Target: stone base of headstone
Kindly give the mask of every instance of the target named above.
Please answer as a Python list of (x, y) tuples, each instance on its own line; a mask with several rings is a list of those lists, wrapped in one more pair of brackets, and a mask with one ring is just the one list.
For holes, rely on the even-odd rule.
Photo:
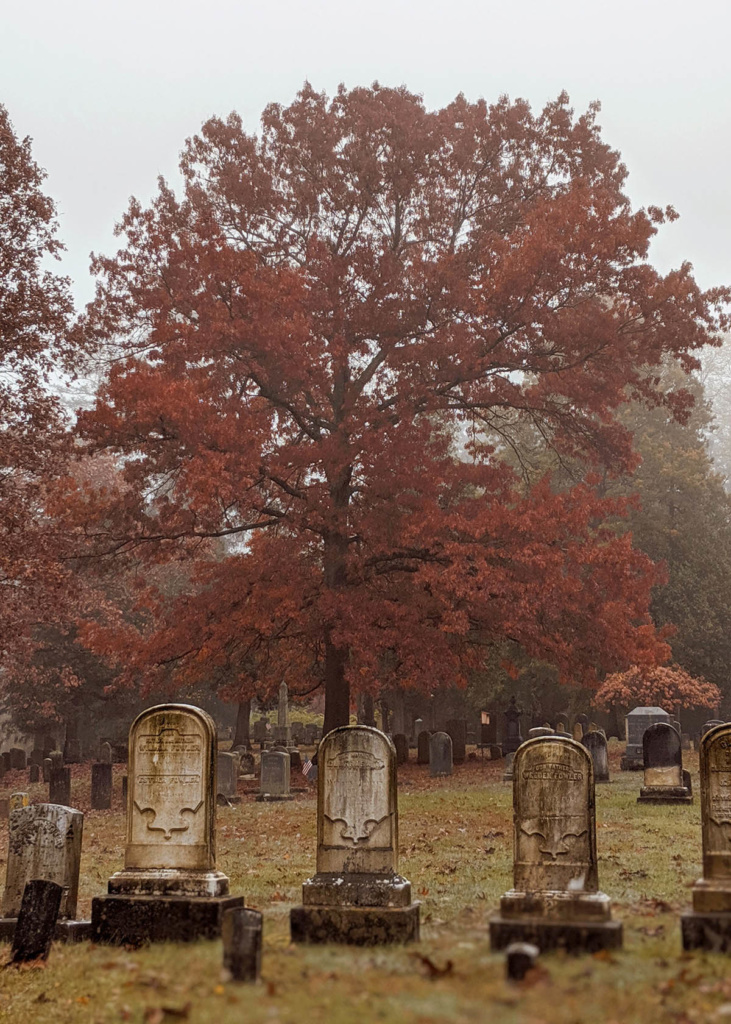
[(133, 896), (117, 894), (92, 899), (91, 937), (93, 941), (101, 944), (140, 946), (155, 942), (171, 941), (182, 942), (219, 938), (222, 930), (223, 915), (226, 910), (243, 906), (243, 896), (207, 897), (165, 896)]
[(216, 870), (207, 871), (163, 868), (151, 868), (147, 869), (129, 869), (117, 872), (108, 879), (108, 891), (109, 895), (201, 898), (205, 899), (227, 897), (229, 881), (226, 875)]
[(541, 951), (563, 949), (569, 952), (595, 952), (602, 949), (613, 949), (622, 947), (622, 923), (611, 920), (611, 899), (603, 893), (528, 893), (512, 890), (501, 896), (500, 913), (492, 918), (489, 923), (491, 947), (495, 951), (505, 949), (514, 942), (526, 942), (535, 944)]
[(537, 918), (513, 919), (496, 916), (489, 923), (491, 950), (496, 951), (505, 949), (514, 943), (529, 943), (537, 946), (540, 951), (563, 950), (569, 953), (592, 953), (607, 949), (620, 949), (623, 943), (622, 923), (617, 921), (600, 922), (584, 921), (571, 922), (553, 921)]
[(292, 941), (313, 944), (330, 942), (354, 945), (376, 945), (411, 942), (419, 940), (420, 904), (411, 902), (411, 883), (400, 876), (380, 877), (366, 874), (332, 875), (324, 873), (307, 880), (303, 886), (303, 905), (292, 909), (290, 919)]
[(290, 801), (295, 799), (293, 793), (281, 795), (262, 793), (258, 793), (256, 797), (257, 802), (269, 802)]
[(685, 786), (647, 786), (641, 788), (640, 795), (637, 799), (637, 803), (650, 804), (693, 804), (693, 796), (689, 789)]
[[(56, 923), (53, 940), (66, 943), (74, 943), (91, 939), (91, 921), (77, 920), (61, 920)], [(0, 918), (0, 941), (12, 941), (17, 923), (17, 918)]]
[(731, 912), (701, 912), (693, 911), (680, 916), (683, 949), (687, 951), (699, 949), (711, 952), (726, 953), (731, 952)]

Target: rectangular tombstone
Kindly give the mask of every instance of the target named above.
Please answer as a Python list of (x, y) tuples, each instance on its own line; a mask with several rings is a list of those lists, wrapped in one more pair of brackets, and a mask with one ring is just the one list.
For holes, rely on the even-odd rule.
[(594, 774), (595, 782), (605, 783), (610, 781), (608, 756), (608, 749), (606, 737), (601, 732), (595, 731), (589, 731), (584, 736), (582, 741), (584, 745), (591, 754), (594, 768)]
[(424, 765), (430, 763), (430, 735), (428, 731), (423, 730), (419, 732), (417, 739), (417, 764)]
[(11, 959), (11, 963), (20, 963), (47, 959), (54, 933), (62, 894), (62, 886), (52, 881), (33, 878), (25, 887), (17, 924), (14, 932)]
[(666, 723), (670, 722), (670, 715), (659, 707), (647, 707), (641, 706), (634, 709), (626, 717), (626, 748), (620, 764), (621, 770), (643, 770), (643, 737), (646, 730), (651, 726), (660, 722)]
[(100, 750), (99, 761), (103, 763), (113, 764), (113, 752), (111, 744), (108, 742), (104, 742), (100, 744)]
[(76, 915), (79, 873), (83, 830), (83, 813), (69, 807), (50, 804), (36, 804), (12, 810), (10, 814), (6, 881), (2, 904), (2, 917), (15, 919), (19, 914), (25, 885), (32, 879), (43, 879), (56, 882), (63, 888), (59, 914), (60, 919), (74, 919)]
[(170, 939), (188, 940), (219, 935), (224, 910), (243, 903), (240, 897), (228, 897), (228, 878), (215, 867), (216, 734), (213, 720), (203, 711), (190, 705), (170, 704), (149, 708), (138, 716), (130, 729), (127, 799), (127, 835), (124, 870), (109, 878), (108, 896), (92, 900), (92, 931), (95, 941), (127, 944)]
[(219, 752), (217, 756), (217, 797), (221, 797), (229, 804), (240, 801), (237, 791), (237, 786), (239, 759), (236, 755), (228, 752)]
[(464, 719), (450, 719), (446, 724), (446, 733), (451, 737), (452, 747), (453, 762), (459, 764), (463, 763), (466, 758), (466, 723)]
[(61, 767), (59, 768), (53, 768), (50, 773), (49, 786), (49, 803), (67, 806), (71, 805), (71, 775), (69, 767)]
[(260, 791), (257, 797), (257, 801), (273, 801), (290, 800), (294, 798), (290, 793), (290, 776), (291, 772), (290, 755), (285, 751), (262, 751), (261, 758)]
[(429, 737), (429, 760), (431, 777), (442, 777), (451, 775), (453, 770), (453, 745), (451, 736), (445, 732), (436, 732)]
[(693, 908), (691, 912), (680, 916), (684, 950), (699, 949), (728, 953), (731, 949), (731, 723), (721, 723), (704, 733), (700, 747), (700, 783), (703, 862), (703, 876), (693, 887)]
[(25, 770), (27, 766), (27, 757), (24, 749), (16, 747), (10, 749), (9, 753), (10, 757), (10, 770)]
[(92, 764), (91, 772), (91, 809), (110, 809), (112, 805), (112, 791), (113, 769), (111, 762), (100, 762)]
[(637, 801), (641, 803), (692, 803), (693, 797), (685, 782), (682, 765), (682, 752), (680, 735), (670, 722), (658, 722), (646, 729), (643, 736), (644, 783)]
[(331, 731), (321, 744), (318, 757), (317, 874), (303, 884), (303, 905), (291, 911), (291, 937), (295, 942), (337, 942), (362, 945), (372, 945), (416, 940), (419, 933), (419, 905), (411, 903), (411, 884), (398, 874), (398, 828), (396, 758), (393, 744), (380, 730), (365, 726), (348, 726)]
[(572, 952), (590, 952), (622, 945), (621, 923), (611, 921), (611, 901), (598, 890), (593, 764), (590, 754), (583, 745), (568, 737), (554, 735), (529, 739), (515, 752), (513, 792), (514, 814), (514, 887), (501, 898), (500, 911), (489, 923), (492, 949), (504, 949), (513, 942), (532, 942), (541, 949), (563, 948)]

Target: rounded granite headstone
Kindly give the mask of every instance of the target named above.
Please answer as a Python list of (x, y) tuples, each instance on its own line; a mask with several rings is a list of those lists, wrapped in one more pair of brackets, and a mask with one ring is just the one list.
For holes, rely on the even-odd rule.
[(676, 729), (668, 722), (658, 722), (646, 729), (643, 735), (644, 786), (670, 786), (675, 787), (683, 785), (681, 739)]
[(608, 755), (608, 749), (606, 737), (600, 731), (589, 731), (584, 736), (582, 741), (584, 745), (590, 753), (593, 761), (595, 782), (610, 782)]
[(446, 732), (437, 732), (431, 735), (429, 742), (430, 777), (438, 777), (451, 775), (453, 770), (452, 741), (451, 737)]

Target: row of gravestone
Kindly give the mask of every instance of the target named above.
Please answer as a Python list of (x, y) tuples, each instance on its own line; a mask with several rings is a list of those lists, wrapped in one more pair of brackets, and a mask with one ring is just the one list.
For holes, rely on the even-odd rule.
[[(163, 939), (189, 939), (220, 934), (224, 912), (244, 903), (228, 893), (228, 880), (215, 865), (215, 728), (206, 713), (180, 704), (146, 710), (134, 723), (130, 738), (129, 798), (124, 869), (110, 878), (107, 895), (93, 899), (91, 926), (72, 925), (73, 908), (67, 900), (67, 931), (92, 935), (96, 941), (134, 944)], [(411, 900), (411, 884), (398, 873), (398, 825), (395, 750), (389, 739), (374, 728), (355, 726), (333, 730), (320, 745), (317, 822), (317, 872), (304, 884), (302, 905), (291, 911), (291, 933), (294, 941), (375, 944), (415, 940), (419, 933), (419, 905)], [(593, 761), (585, 745), (554, 734), (529, 739), (516, 752), (514, 766), (515, 851), (513, 889), (506, 893), (490, 928), (492, 946), (498, 950), (517, 940), (534, 942), (539, 948), (596, 949), (621, 945), (621, 925), (611, 920), (610, 900), (598, 888)], [(731, 888), (728, 827), (731, 821), (731, 724), (713, 728), (703, 739), (701, 754), (704, 878), (695, 888), (693, 913), (682, 920), (685, 948), (731, 943), (727, 895)], [(76, 894), (83, 817), (69, 808), (39, 805), (11, 811), (7, 892), (18, 894), (27, 882), (41, 877), (58, 883), (69, 894)], [(69, 862), (76, 872), (68, 878)]]

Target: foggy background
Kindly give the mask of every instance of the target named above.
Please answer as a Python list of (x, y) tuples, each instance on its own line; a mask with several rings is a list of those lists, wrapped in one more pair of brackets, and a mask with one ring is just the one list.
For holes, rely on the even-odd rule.
[(60, 236), (68, 250), (61, 267), (72, 277), (77, 303), (88, 301), (94, 288), (87, 266), (90, 251), (111, 252), (117, 247), (111, 231), (132, 194), (146, 200), (155, 190), (158, 173), (177, 182), (177, 159), (184, 142), (209, 116), (239, 110), (249, 132), (257, 129), (260, 112), (268, 101), (290, 102), (305, 80), (331, 94), (342, 80), (348, 87), (378, 81), (422, 93), (428, 107), (443, 106), (462, 90), (471, 100), (483, 95), (490, 103), (503, 93), (528, 99), (536, 110), (566, 88), (577, 111), (599, 98), (604, 140), (620, 151), (630, 170), (629, 192), (635, 204), (675, 205), (682, 219), (664, 227), (652, 250), (653, 261), (663, 271), (690, 259), (702, 287), (731, 282), (731, 203), (728, 185), (728, 160), (731, 147), (731, 70), (728, 57), (731, 6), (728, 2), (661, 0), (523, 0), (519, 3), (374, 0), (368, 3), (329, 0), (215, 1), (206, 4), (180, 0), (35, 0), (23, 3), (0, 2), (0, 102), (7, 107), (18, 135), (34, 137), (33, 156), (49, 173), (45, 188), (59, 204)]

